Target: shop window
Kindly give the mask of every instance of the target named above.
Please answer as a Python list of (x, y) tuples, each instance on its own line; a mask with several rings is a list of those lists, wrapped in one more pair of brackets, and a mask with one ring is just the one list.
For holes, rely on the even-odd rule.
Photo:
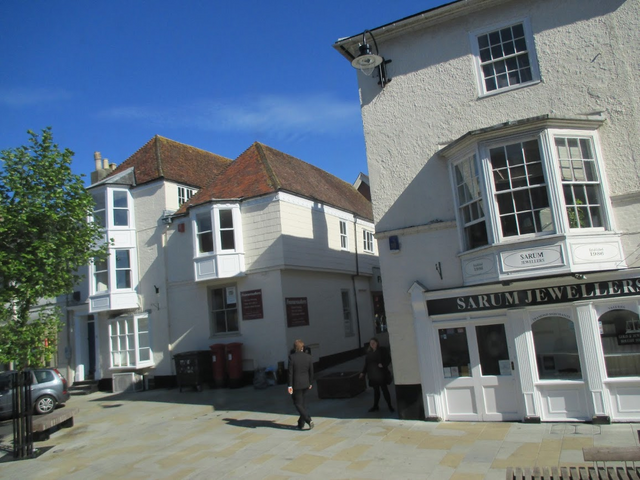
[(582, 378), (581, 369), (574, 324), (571, 320), (562, 317), (550, 316), (538, 320), (533, 323), (532, 328), (539, 377), (541, 380), (554, 379), (574, 380)]
[(637, 313), (627, 310), (618, 309), (610, 311), (602, 315), (599, 319), (601, 338), (607, 373), (609, 378), (617, 377), (640, 376), (640, 320)]
[(470, 360), (466, 330), (465, 328), (448, 328), (439, 330), (440, 347), (443, 366), (443, 373), (445, 378), (466, 377), (471, 377)]
[(506, 336), (505, 329), (503, 324), (476, 326), (476, 331), (480, 362), (481, 372), (482, 376), (488, 376), (511, 375), (511, 368)]

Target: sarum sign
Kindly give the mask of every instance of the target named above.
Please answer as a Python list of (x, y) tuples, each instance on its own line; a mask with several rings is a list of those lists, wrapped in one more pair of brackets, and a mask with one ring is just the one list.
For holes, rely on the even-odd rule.
[(640, 294), (640, 278), (598, 282), (521, 290), (509, 291), (427, 300), (427, 308), (430, 315), (438, 315), (455, 313), (480, 311), (531, 306), (536, 305), (554, 304), (601, 298), (608, 298), (628, 296)]

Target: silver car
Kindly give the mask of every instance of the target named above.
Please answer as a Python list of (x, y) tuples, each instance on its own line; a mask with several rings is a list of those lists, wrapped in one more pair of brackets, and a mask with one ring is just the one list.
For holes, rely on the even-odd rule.
[[(63, 375), (55, 368), (40, 368), (30, 370), (32, 377), (32, 381), (31, 392), (33, 404), (33, 411), (37, 414), (44, 414), (52, 412), (58, 405), (63, 404), (70, 398), (67, 386), (67, 382)], [(11, 375), (14, 371), (10, 371), (0, 373), (0, 418), (12, 418), (12, 400), (13, 392), (11, 388)]]

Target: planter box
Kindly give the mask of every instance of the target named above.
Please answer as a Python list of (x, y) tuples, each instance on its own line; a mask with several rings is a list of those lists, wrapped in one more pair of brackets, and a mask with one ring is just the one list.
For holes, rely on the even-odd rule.
[(318, 391), (318, 397), (322, 399), (327, 398), (348, 398), (353, 397), (363, 392), (366, 388), (366, 383), (365, 378), (359, 378), (360, 372), (338, 372), (325, 375), (316, 380)]

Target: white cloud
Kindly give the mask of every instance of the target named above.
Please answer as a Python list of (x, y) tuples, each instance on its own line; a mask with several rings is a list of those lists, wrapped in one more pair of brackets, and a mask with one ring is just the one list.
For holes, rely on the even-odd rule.
[(133, 106), (112, 108), (101, 113), (101, 117), (110, 119), (149, 122), (161, 126), (197, 128), (202, 130), (225, 132), (234, 131), (263, 133), (289, 137), (316, 133), (323, 134), (330, 134), (361, 127), (359, 106), (356, 102), (343, 100), (329, 95), (313, 95), (294, 97), (275, 95), (265, 95), (227, 100), (203, 100), (181, 108), (175, 107), (145, 107)]
[(68, 100), (71, 98), (71, 94), (61, 89), (44, 88), (0, 88), (0, 105), (11, 107), (21, 107), (37, 105)]

